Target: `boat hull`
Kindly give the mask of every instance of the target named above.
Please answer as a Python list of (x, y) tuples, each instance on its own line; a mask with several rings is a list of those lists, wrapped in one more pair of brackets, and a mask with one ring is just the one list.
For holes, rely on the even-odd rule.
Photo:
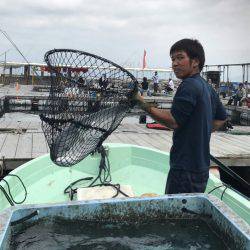
[[(125, 144), (105, 144), (111, 168), (112, 184), (131, 185), (135, 196), (139, 197), (146, 193), (153, 193), (159, 195), (163, 195), (165, 191), (165, 187), (169, 168), (169, 154), (161, 151), (133, 145)], [(10, 173), (19, 175), (27, 189), (27, 197), (24, 204), (32, 204), (55, 203), (69, 201), (69, 195), (64, 193), (64, 189), (69, 185), (75, 181), (82, 178), (91, 177), (95, 178), (99, 173), (100, 154), (96, 153), (87, 157), (79, 163), (71, 167), (61, 167), (54, 164), (50, 159), (49, 155), (39, 157), (19, 167)], [(232, 190), (223, 186), (214, 190), (211, 194), (220, 198), (243, 219), (250, 225), (249, 200)], [(21, 184), (17, 178), (12, 176), (6, 176), (4, 179), (8, 182), (11, 188), (11, 192), (16, 202), (21, 201), (24, 197), (24, 190)], [(206, 191), (207, 193), (216, 187), (223, 185), (221, 181), (210, 173), (210, 175)], [(0, 192), (0, 211), (11, 206), (1, 191)], [(80, 187), (89, 185), (92, 181), (82, 181), (75, 186)], [(1, 181), (0, 184), (7, 190), (6, 182)]]

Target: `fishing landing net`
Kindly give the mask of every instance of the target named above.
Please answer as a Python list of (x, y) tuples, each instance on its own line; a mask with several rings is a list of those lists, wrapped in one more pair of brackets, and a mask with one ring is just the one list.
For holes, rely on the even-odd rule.
[(104, 141), (117, 127), (125, 116), (127, 111), (134, 105), (131, 97), (137, 90), (137, 82), (134, 76), (129, 72), (120, 66), (108, 60), (89, 53), (75, 50), (63, 49), (57, 49), (46, 52), (45, 59), (51, 74), (51, 86), (45, 112), (40, 115), (42, 122), (42, 127), (50, 149), (50, 155), (53, 162), (61, 166), (71, 166), (77, 163), (83, 159), (89, 154), (99, 149)]

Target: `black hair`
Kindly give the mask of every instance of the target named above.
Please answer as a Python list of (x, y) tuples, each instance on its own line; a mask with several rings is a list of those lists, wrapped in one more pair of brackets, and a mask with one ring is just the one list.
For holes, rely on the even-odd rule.
[(203, 47), (199, 41), (195, 39), (183, 39), (178, 41), (174, 44), (173, 44), (170, 50), (170, 55), (171, 55), (175, 52), (179, 51), (183, 51), (187, 53), (188, 57), (191, 59), (198, 59), (199, 61), (199, 70), (201, 71), (204, 65), (205, 61), (205, 53)]
[(143, 82), (147, 82), (147, 77), (143, 77)]

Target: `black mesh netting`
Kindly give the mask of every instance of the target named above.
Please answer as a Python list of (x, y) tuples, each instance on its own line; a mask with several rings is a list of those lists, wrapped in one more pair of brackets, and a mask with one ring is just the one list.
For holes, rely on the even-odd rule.
[(70, 166), (79, 162), (90, 153), (95, 151), (109, 135), (118, 126), (128, 110), (133, 106), (131, 97), (136, 90), (137, 86), (137, 82), (133, 75), (118, 65), (98, 56), (85, 52), (74, 50), (57, 49), (46, 52), (45, 59), (51, 74), (51, 85), (50, 94), (47, 103), (47, 111), (41, 115), (42, 123), (42, 127), (50, 149), (50, 153), (52, 161), (61, 166)]

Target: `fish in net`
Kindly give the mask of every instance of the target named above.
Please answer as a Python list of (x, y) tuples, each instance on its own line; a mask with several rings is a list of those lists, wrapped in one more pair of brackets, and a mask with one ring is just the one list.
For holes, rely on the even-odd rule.
[(71, 166), (77, 163), (96, 150), (100, 147), (105, 139), (115, 130), (131, 107), (134, 105), (132, 97), (137, 91), (137, 80), (132, 74), (120, 66), (104, 58), (82, 51), (66, 49), (55, 49), (48, 51), (45, 55), (45, 60), (51, 73), (51, 86), (45, 112), (40, 115), (42, 122), (42, 127), (50, 149), (50, 155), (53, 162), (61, 166)]

